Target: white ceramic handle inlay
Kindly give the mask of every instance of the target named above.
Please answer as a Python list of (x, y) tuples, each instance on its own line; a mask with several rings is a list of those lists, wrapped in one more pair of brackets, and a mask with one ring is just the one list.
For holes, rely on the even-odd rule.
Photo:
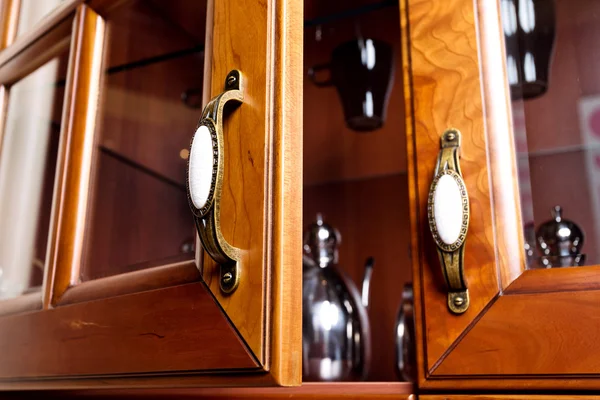
[[(229, 103), (241, 104), (244, 98), (243, 91), (243, 76), (239, 70), (233, 70), (226, 76), (223, 92), (212, 99), (204, 106), (201, 117), (190, 146), (186, 183), (188, 196), (188, 202), (193, 215), (200, 241), (205, 252), (216, 262), (220, 265), (219, 285), (223, 294), (232, 294), (239, 285), (242, 267), (241, 262), (242, 249), (236, 247), (227, 241), (221, 230), (221, 220), (220, 203), (222, 195), (225, 163), (224, 150), (224, 135), (223, 122), (225, 105)], [(239, 134), (239, 132), (230, 132), (230, 134)]]
[(213, 153), (213, 143), (210, 131), (205, 125), (201, 125), (196, 132), (191, 147), (189, 158), (189, 177), (190, 197), (195, 207), (199, 209), (203, 208), (209, 200), (210, 190), (213, 183), (213, 172), (215, 161)]
[(455, 243), (458, 239), (461, 231), (462, 219), (463, 215), (462, 208), (462, 199), (459, 187), (455, 179), (449, 175), (443, 175), (440, 178), (434, 190), (434, 221), (441, 241), (448, 245)]

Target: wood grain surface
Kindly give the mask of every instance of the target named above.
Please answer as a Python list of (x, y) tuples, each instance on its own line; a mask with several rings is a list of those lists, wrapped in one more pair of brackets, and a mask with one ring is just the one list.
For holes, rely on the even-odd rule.
[[(3, 65), (27, 48), (32, 46), (38, 41), (47, 35), (65, 20), (70, 19), (78, 5), (85, 0), (65, 0), (51, 13), (46, 16), (33, 28), (12, 41), (11, 46), (0, 53), (0, 65)], [(15, 32), (16, 36), (17, 22), (15, 20), (15, 27), (11, 27)], [(100, 1), (107, 1), (105, 0), (97, 0)]]
[(488, 394), (484, 395), (476, 394), (471, 394), (467, 395), (461, 394), (454, 394), (450, 395), (423, 395), (418, 397), (424, 400), (596, 400), (600, 399), (600, 396), (594, 395), (567, 395), (563, 394), (557, 395), (523, 394), (509, 395), (502, 395)]
[(194, 283), (175, 287), (116, 297), (100, 301), (93, 301), (31, 313), (0, 318), (0, 348), (5, 356), (0, 364), (0, 379), (59, 377), (110, 374), (132, 374), (238, 368), (258, 368), (257, 364), (250, 356), (234, 331), (202, 283)]
[(539, 269), (531, 270), (527, 270), (504, 291), (505, 295), (532, 293), (561, 292), (573, 292), (589, 290), (600, 290), (600, 267), (596, 266), (575, 269), (569, 268)]
[[(72, 24), (73, 22), (72, 18), (66, 18), (44, 35), (10, 59), (0, 65), (0, 82), (7, 83), (13, 83), (29, 74), (41, 66), (54, 57), (59, 55), (68, 50), (71, 39)], [(0, 59), (5, 52), (10, 51), (13, 47), (11, 46), (0, 54)]]
[[(418, 352), (422, 367), (427, 371), (432, 369), (499, 291), (487, 153), (477, 42), (476, 15), (473, 2), (469, 0), (455, 0), (442, 2), (426, 0), (411, 0), (403, 3), (402, 9), (406, 14), (405, 39), (409, 44), (405, 70), (410, 73), (408, 99), (412, 104), (412, 115), (406, 124), (412, 124), (413, 130), (407, 139), (414, 148), (409, 154), (408, 163), (412, 164), (410, 180), (413, 211), (415, 216), (413, 225), (419, 230), (413, 237), (416, 249), (413, 261), (413, 276), (415, 287), (416, 314), (420, 314), (416, 323), (425, 327), (417, 331), (419, 340), (425, 342), (426, 350)], [(450, 126), (462, 131), (461, 167), (470, 200), (471, 215), (465, 250), (465, 276), (470, 292), (471, 303), (467, 312), (459, 316), (451, 314), (447, 306), (447, 292), (426, 218), (426, 202), (439, 150), (440, 135)]]
[[(484, 121), (490, 151), (478, 154), (481, 163), (490, 162), (493, 219), (485, 222), (488, 251), (496, 252), (495, 269), (486, 270), (486, 263), (481, 265), (479, 279), (469, 281), (479, 285), (496, 281), (505, 291), (500, 290), (471, 324), (462, 327), (456, 340), (449, 344), (442, 358), (432, 365), (431, 350), (437, 348), (445, 339), (430, 335), (438, 324), (438, 315), (427, 301), (430, 291), (426, 277), (428, 273), (425, 265), (416, 284), (421, 310), (417, 320), (424, 347), (420, 347), (420, 387), (429, 390), (502, 390), (520, 388), (530, 390), (570, 390), (599, 388), (598, 363), (593, 355), (598, 353), (598, 323), (595, 317), (600, 291), (595, 275), (597, 267), (523, 272), (522, 238), (515, 165), (514, 146), (511, 142), (507, 84), (498, 84), (497, 76), (502, 74), (502, 34), (498, 4), (482, 1), (476, 3), (479, 31), (473, 26), (457, 24), (452, 32), (439, 31), (436, 40), (444, 41), (458, 33), (479, 37), (481, 49), (474, 45), (469, 52), (474, 59), (479, 53), (483, 79), (480, 83), (483, 95), (483, 108), (473, 115), (473, 121)], [(409, 141), (419, 129), (419, 101), (429, 81), (409, 72), (414, 93), (421, 91), (414, 101), (415, 113), (415, 133), (409, 131)], [(447, 68), (457, 73), (463, 80), (476, 81), (480, 79), (478, 70), (455, 66)], [(414, 32), (414, 21), (421, 23), (411, 1), (408, 5), (408, 21)], [(475, 193), (469, 188), (471, 201), (489, 201), (489, 196), (480, 191)], [(440, 15), (436, 16), (437, 4), (429, 9), (428, 17), (444, 20)], [(420, 135), (413, 140), (419, 158), (424, 152), (419, 145)], [(453, 12), (454, 17), (466, 18), (471, 12)], [(413, 54), (412, 71), (421, 69)], [(442, 102), (435, 105), (435, 111), (444, 110)], [(478, 260), (488, 253), (475, 252)], [(415, 182), (420, 185), (418, 165)], [(427, 247), (427, 243), (417, 242), (417, 246)], [(419, 192), (415, 191), (416, 199), (422, 198)], [(489, 293), (494, 293), (493, 286), (489, 285)], [(433, 68), (428, 76), (436, 75)], [(426, 62), (436, 59), (431, 55)], [(437, 84), (434, 91), (443, 86)], [(463, 161), (467, 152), (463, 149)], [(413, 39), (411, 48), (416, 47)]]
[(238, 264), (242, 274), (239, 286), (231, 296), (223, 295), (219, 288), (219, 267), (205, 254), (203, 262), (203, 276), (213, 294), (254, 354), (266, 368), (275, 367), (274, 373), (282, 384), (300, 384), (301, 358), (301, 331), (300, 320), (292, 316), (300, 312), (301, 281), (301, 160), (296, 154), (301, 154), (302, 142), (293, 132), (301, 132), (302, 91), (300, 87), (302, 62), (302, 3), (298, 1), (251, 1), (237, 7), (228, 6), (228, 2), (209, 2), (205, 58), (206, 67), (210, 73), (204, 77), (205, 101), (222, 92), (225, 78), (231, 69), (239, 69), (244, 77), (244, 103), (224, 117), (224, 188), (221, 201), (222, 230), (225, 238), (234, 246), (242, 249), (242, 257)]
[[(342, 399), (346, 400), (361, 399), (382, 399), (415, 400), (413, 384), (398, 382), (370, 382), (324, 383), (307, 383), (297, 387), (281, 388), (199, 388), (177, 389), (158, 389), (146, 390), (142, 389), (122, 390), (115, 390), (61, 391), (44, 393), (47, 399), (58, 399), (85, 398), (102, 400), (103, 399), (143, 399), (155, 400), (176, 398), (177, 399), (252, 399), (256, 398), (273, 399)], [(25, 393), (14, 393), (15, 396), (21, 396)], [(11, 394), (8, 398), (12, 398)]]
[(271, 184), (272, 206), (272, 235), (270, 279), (267, 286), (271, 293), (271, 313), (267, 324), (271, 329), (268, 341), (270, 348), (268, 354), (270, 372), (277, 385), (292, 386), (301, 384), (302, 362), (302, 326), (300, 317), (302, 313), (302, 260), (302, 175), (303, 167), (301, 158), (303, 145), (301, 132), (303, 132), (301, 109), (303, 96), (302, 83), (303, 47), (303, 2), (299, 0), (291, 1), (277, 1), (275, 5), (270, 60), (274, 66), (269, 75), (274, 81), (273, 89), (274, 101), (272, 112), (273, 132), (271, 138), (273, 147), (271, 151), (274, 167)]
[[(70, 288), (60, 300), (59, 305), (73, 304), (87, 301), (103, 299), (173, 286), (188, 283), (197, 282), (200, 278), (200, 273), (194, 261), (188, 259), (187, 255), (178, 260), (173, 260), (169, 263), (157, 267), (152, 263), (133, 272), (121, 273), (114, 276), (83, 282)], [(0, 314), (2, 309), (0, 304)]]
[(547, 376), (562, 376), (566, 378), (593, 374), (597, 380), (600, 369), (600, 361), (596, 355), (600, 349), (599, 342), (600, 320), (595, 317), (600, 299), (600, 289), (599, 290), (577, 291), (526, 294), (517, 294), (501, 296), (454, 348), (433, 373), (436, 376), (492, 376), (496, 375), (540, 377)]
[(12, 44), (16, 36), (18, 19), (20, 0), (2, 0), (0, 3), (0, 49), (3, 49)]
[(80, 6), (76, 14), (66, 87), (66, 94), (57, 167), (57, 176), (54, 190), (55, 194), (50, 225), (50, 248), (48, 252), (48, 265), (44, 281), (44, 306), (48, 307), (56, 303), (69, 287), (79, 282), (79, 271), (83, 253), (85, 221), (87, 216), (88, 196), (94, 142), (96, 114), (100, 85), (104, 38), (104, 21), (93, 11), (85, 6)]
[(221, 201), (221, 227), (224, 237), (232, 246), (242, 249), (242, 258), (237, 262), (242, 275), (239, 286), (231, 296), (221, 293), (219, 283), (219, 266), (205, 253), (203, 264), (203, 277), (212, 292), (252, 351), (262, 364), (266, 364), (267, 316), (265, 312), (268, 300), (267, 287), (270, 265), (266, 251), (267, 229), (271, 228), (271, 216), (266, 208), (270, 201), (268, 183), (268, 177), (271, 173), (267, 163), (271, 156), (270, 141), (271, 134), (268, 117), (272, 112), (268, 98), (272, 83), (267, 73), (271, 70), (267, 37), (272, 26), (269, 20), (269, 13), (274, 11), (275, 2), (250, 1), (239, 7), (230, 6), (229, 1), (216, 1), (212, 3), (212, 13), (207, 16), (212, 22), (212, 38), (207, 35), (205, 60), (211, 63), (210, 74), (205, 76), (204, 89), (210, 99), (223, 92), (225, 78), (232, 69), (239, 69), (245, 78), (244, 89), (244, 103), (223, 116), (224, 142), (224, 164), (223, 191)]

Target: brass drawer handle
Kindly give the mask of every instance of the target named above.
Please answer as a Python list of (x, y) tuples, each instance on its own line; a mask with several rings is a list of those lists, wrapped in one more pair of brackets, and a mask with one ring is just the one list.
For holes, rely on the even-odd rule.
[(469, 294), (464, 275), (464, 248), (469, 222), (469, 201), (465, 183), (462, 178), (459, 162), (461, 139), (461, 133), (455, 129), (449, 129), (442, 134), (441, 141), (441, 148), (438, 158), (434, 177), (428, 197), (428, 216), (429, 226), (435, 242), (443, 274), (448, 287), (448, 307), (453, 313), (458, 314), (464, 313), (469, 307)]
[(223, 110), (226, 103), (230, 101), (242, 103), (243, 99), (242, 84), (242, 76), (240, 71), (234, 70), (227, 75), (224, 92), (211, 100), (204, 108), (197, 128), (190, 144), (186, 184), (189, 204), (195, 219), (196, 227), (204, 249), (221, 267), (220, 289), (225, 293), (231, 293), (238, 287), (240, 276), (240, 270), (237, 262), (240, 258), (241, 250), (228, 243), (222, 235), (220, 221), (220, 204), (223, 182), (224, 155), (223, 134)]

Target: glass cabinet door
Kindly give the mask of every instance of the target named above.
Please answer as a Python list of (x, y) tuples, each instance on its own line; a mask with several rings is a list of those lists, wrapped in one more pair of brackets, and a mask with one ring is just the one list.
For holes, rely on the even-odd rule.
[(409, 182), (412, 186), (414, 271), (418, 345), (420, 387), (433, 390), (462, 388), (491, 390), (520, 389), (569, 390), (600, 389), (600, 380), (595, 355), (600, 349), (595, 337), (600, 287), (597, 248), (595, 167), (597, 160), (594, 129), (595, 64), (596, 2), (590, 1), (497, 0), (435, 2), (424, 0), (408, 0), (403, 3), (404, 27), (407, 37), (405, 70), (410, 108), (408, 125), (412, 126), (413, 153), (409, 153)]
[[(288, 133), (301, 130), (302, 3), (172, 0), (168, 1), (70, 1), (38, 8), (22, 26), (16, 41), (0, 52), (0, 115), (3, 136), (0, 158), (0, 353), (0, 388), (73, 388), (73, 378), (93, 387), (117, 387), (168, 385), (217, 386), (299, 385), (301, 377), (301, 326), (297, 317), (301, 308), (301, 158), (296, 155), (303, 138)], [(214, 155), (200, 179), (212, 178), (209, 207), (194, 207), (193, 164), (205, 165), (209, 155)], [(36, 307), (24, 307), (22, 294), (36, 284)], [(33, 2), (21, 1), (22, 20)], [(199, 145), (189, 147), (197, 131)], [(230, 258), (222, 259), (224, 242)], [(15, 25), (16, 12), (9, 20)]]

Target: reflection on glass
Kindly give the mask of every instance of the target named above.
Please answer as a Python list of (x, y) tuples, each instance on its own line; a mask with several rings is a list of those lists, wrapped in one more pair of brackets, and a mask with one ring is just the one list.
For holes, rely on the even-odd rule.
[(17, 29), (17, 36), (29, 31), (41, 20), (66, 0), (20, 0), (20, 5)]
[(185, 180), (189, 141), (199, 118), (203, 76), (203, 54), (205, 3), (192, 0), (174, 2), (167, 0), (149, 2), (140, 0), (126, 2), (107, 17), (109, 33), (108, 55), (96, 141), (92, 195), (86, 233), (85, 259), (82, 270), (82, 279), (88, 280), (161, 265), (193, 258), (195, 231), (187, 200)]
[(0, 157), (0, 253), (0, 298), (8, 298), (18, 296), (31, 287), (41, 285), (46, 261), (46, 254), (56, 163), (64, 89), (62, 84), (67, 66), (66, 53), (64, 57), (53, 59), (20, 81), (10, 87), (7, 117)]
[[(527, 259), (530, 268), (541, 268), (600, 264), (600, 73), (600, 53), (596, 52), (600, 41), (600, 2), (583, 0), (578, 1), (502, 0), (503, 22), (506, 37), (507, 65), (510, 84), (518, 77), (522, 89), (530, 82), (545, 80), (546, 90), (537, 93), (537, 97), (525, 96), (525, 90), (513, 90), (513, 124), (518, 160), (518, 166)], [(513, 40), (519, 29), (526, 33), (526, 40)], [(514, 30), (516, 11), (519, 28)], [(549, 40), (554, 36), (554, 48)], [(548, 70), (547, 80), (542, 74)]]

